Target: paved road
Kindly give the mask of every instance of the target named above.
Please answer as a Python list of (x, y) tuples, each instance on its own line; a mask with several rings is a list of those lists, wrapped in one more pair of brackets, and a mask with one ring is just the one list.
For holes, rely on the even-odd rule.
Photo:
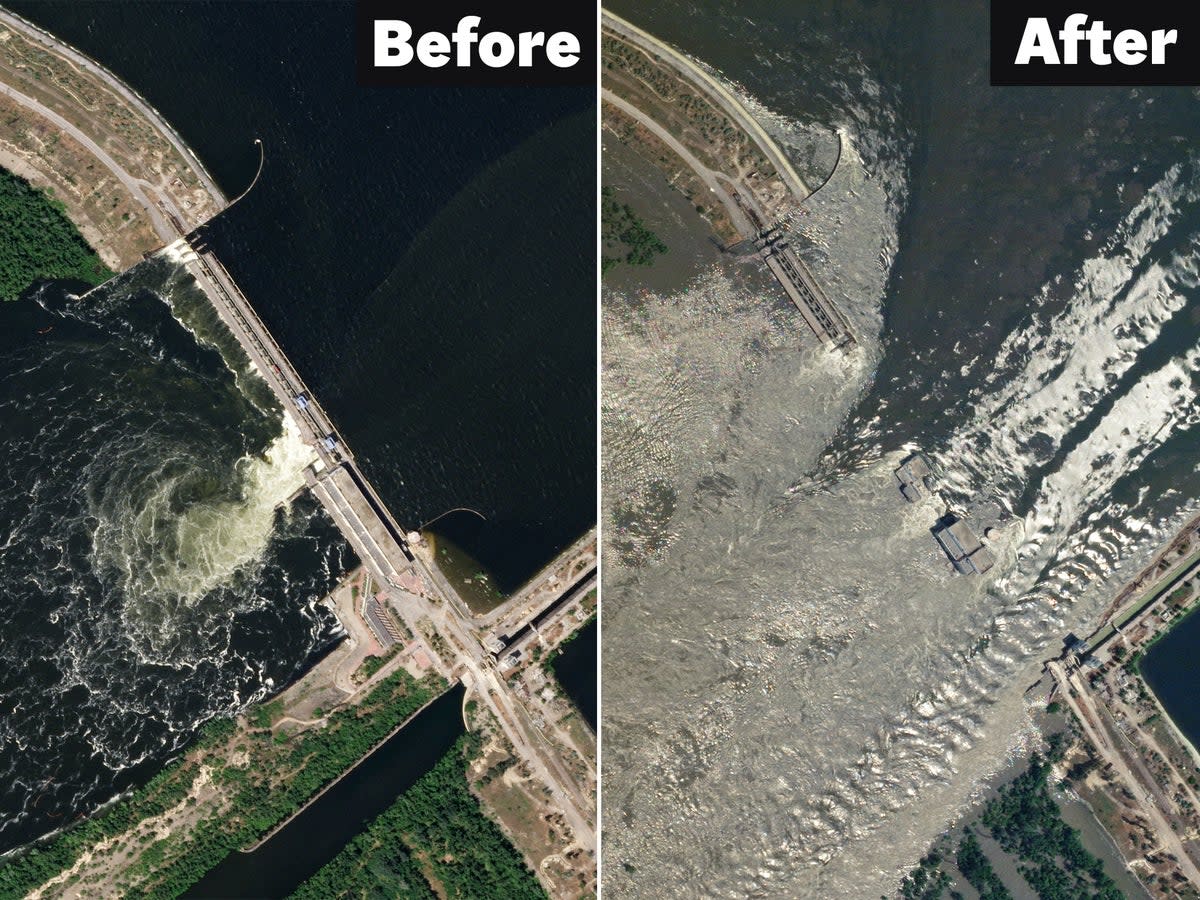
[(22, 106), (45, 118), (81, 144), (99, 160), (127, 189), (139, 205), (143, 207), (149, 216), (154, 230), (165, 243), (171, 243), (178, 235), (177, 230), (169, 224), (155, 204), (148, 198), (145, 189), (154, 190), (153, 185), (146, 181), (132, 176), (123, 168), (99, 145), (71, 122), (33, 98), (8, 85), (1, 85), (0, 89), (7, 96)]
[[(552, 573), (556, 574), (573, 561), (583, 557), (585, 548), (596, 541), (596, 528), (594, 527), (563, 551), (536, 576), (507, 600), (485, 614), (472, 617), (475, 627), (482, 630), (499, 624), (510, 615), (516, 615), (520, 619), (528, 618), (534, 605), (540, 610), (554, 600), (559, 592), (550, 590), (542, 575)], [(540, 599), (528, 609), (521, 608), (539, 592), (545, 592), (548, 596), (544, 601)], [(586, 554), (589, 561), (583, 571), (594, 567), (596, 558), (594, 550)]]
[(671, 64), (715, 101), (744, 131), (753, 136), (799, 202), (806, 199), (811, 192), (780, 148), (736, 97), (731, 94), (723, 85), (685, 56), (658, 39), (613, 13), (602, 9), (602, 24), (632, 43)]
[(1146, 769), (1143, 762), (1136, 754), (1123, 752), (1085, 686), (1076, 678), (1069, 676), (1059, 661), (1051, 661), (1047, 665), (1060, 687), (1060, 695), (1076, 715), (1088, 739), (1102, 760), (1111, 765), (1118, 776), (1132, 791), (1138, 808), (1150, 823), (1164, 850), (1174, 856), (1182, 872), (1192, 884), (1200, 886), (1200, 871), (1187, 853), (1179, 836), (1168, 821), (1155, 798), (1161, 794), (1157, 782)]
[[(451, 598), (439, 605), (428, 604), (425, 611), (454, 650), (466, 673), (464, 677), (493, 711), (520, 756), (525, 759), (550, 788), (581, 847), (596, 850), (595, 828), (587, 812), (592, 806), (551, 749), (537, 745), (544, 740), (509, 693), (508, 686), (495, 671), (493, 659), (480, 646)], [(200, 257), (190, 266), (220, 310), (224, 307), (225, 319), (287, 409), (294, 408), (293, 393), (304, 385), (225, 271), (216, 271)], [(173, 203), (149, 182), (131, 174), (86, 133), (43, 103), (10, 86), (0, 86), (11, 99), (46, 119), (79, 142), (119, 180), (146, 211), (158, 236), (168, 245), (181, 236), (155, 201), (156, 197), (170, 214), (187, 221)], [(9, 13), (0, 10), (0, 21), (99, 75), (115, 91), (146, 115), (193, 166), (221, 207), (227, 201), (186, 146), (154, 110), (102, 67)], [(388, 583), (385, 569), (396, 569), (372, 537), (352, 529), (347, 537), (381, 583)], [(310, 430), (323, 429), (327, 422), (307, 423)], [(295, 377), (285, 384), (280, 369)], [(395, 561), (407, 569), (407, 559)], [(317, 441), (317, 449), (328, 456)]]
[(757, 231), (718, 180), (714, 172), (698, 160), (671, 132), (633, 105), (606, 88), (602, 88), (601, 93), (604, 101), (612, 105), (644, 126), (680, 157), (701, 179), (726, 209), (736, 229), (745, 237), (752, 237)]
[[(519, 757), (528, 763), (541, 780), (549, 787), (559, 809), (574, 833), (575, 842), (589, 851), (596, 850), (596, 836), (593, 818), (594, 802), (575, 782), (553, 749), (533, 724), (523, 706), (514, 699), (507, 683), (497, 671), (495, 662), (470, 633), (470, 626), (463, 621), (455, 605), (448, 602), (429, 609), (436, 627), (457, 653), (457, 660), (466, 670), (463, 681), (489, 708), (497, 718)], [(424, 569), (424, 563), (418, 559), (418, 564)]]
[(226, 198), (197, 157), (165, 119), (143, 98), (100, 64), (48, 33), (6, 10), (0, 9), (0, 22), (29, 39), (58, 54), (79, 68), (88, 72), (101, 80), (122, 99), (141, 113), (172, 145), (194, 171), (204, 187), (216, 202), (217, 211), (226, 205)]

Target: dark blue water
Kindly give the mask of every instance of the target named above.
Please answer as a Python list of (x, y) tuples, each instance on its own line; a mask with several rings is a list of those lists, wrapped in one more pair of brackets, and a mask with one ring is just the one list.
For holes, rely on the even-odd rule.
[(414, 528), (455, 506), (473, 507), (488, 516), (489, 527), (452, 536), (510, 591), (594, 522), (595, 446), (594, 90), (587, 88), (367, 89), (353, 82), (353, 3), (258, 4), (209, 2), (13, 3), (12, 8), (91, 55), (144, 95), (188, 142), (230, 197), (249, 184), (257, 164), (256, 136), (265, 142), (266, 166), (255, 191), (211, 229), (212, 244), (354, 448), (367, 474), (404, 527)]
[(1196, 651), (1200, 644), (1200, 618), (1194, 611), (1171, 628), (1169, 632), (1148, 651), (1140, 663), (1140, 671), (1170, 717), (1194, 746), (1200, 745), (1200, 710), (1195, 701), (1200, 684), (1200, 665)]
[(434, 766), (462, 733), (462, 687), (457, 687), (439, 698), (262, 846), (251, 853), (234, 852), (187, 892), (185, 897), (209, 900), (232, 900), (236, 898), (278, 898), (287, 896), (338, 854), (361, 831)]
[[(594, 152), (592, 91), (573, 89), (388, 90), (359, 88), (353, 81), (352, 3), (26, 2), (10, 7), (102, 62), (161, 110), (231, 197), (248, 185), (257, 165), (256, 137), (266, 146), (266, 167), (254, 192), (209, 229), (211, 242), (338, 424), (401, 524), (414, 528), (451, 507), (471, 506), (488, 516), (485, 528), (456, 538), (504, 590), (517, 585), (594, 521)], [(307, 499), (273, 514), (284, 468), (253, 463), (283, 437), (274, 402), (168, 315), (164, 300), (187, 289), (153, 263), (127, 289), (105, 292), (102, 321), (78, 327), (60, 289), (6, 308), (0, 360), (0, 398), (9, 476), (0, 491), (3, 584), (0, 699), (0, 850), (42, 834), (153, 774), (206, 717), (283, 687), (331, 643), (333, 622), (315, 603), (353, 558), (324, 514)], [(203, 511), (238, 508), (238, 531)], [(47, 323), (56, 330), (38, 345), (29, 336)]]
[(563, 649), (553, 663), (554, 675), (594, 731), (597, 727), (598, 647), (599, 636), (597, 620), (593, 618)]

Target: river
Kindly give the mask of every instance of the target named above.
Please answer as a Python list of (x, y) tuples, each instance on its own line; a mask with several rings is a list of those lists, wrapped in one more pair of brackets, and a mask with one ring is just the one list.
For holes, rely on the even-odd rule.
[[(606, 895), (625, 896), (879, 896), (1034, 732), (1020, 695), (1068, 632), (1088, 633), (1113, 593), (1195, 509), (1200, 335), (1200, 172), (1190, 149), (1200, 131), (1200, 110), (1190, 89), (991, 89), (987, 83), (988, 5), (848, 2), (632, 5), (617, 0), (613, 10), (711, 64), (753, 103), (760, 119), (814, 184), (829, 174), (840, 129), (845, 147), (836, 174), (792, 226), (793, 239), (823, 285), (851, 318), (863, 345), (847, 357), (820, 353), (792, 307), (751, 268), (705, 259), (683, 280), (642, 291), (611, 281), (604, 296), (605, 559), (603, 780), (606, 813), (626, 826), (606, 833)], [(997, 566), (983, 579), (952, 575), (928, 531), (945, 506), (903, 503), (891, 473), (906, 453), (920, 449), (935, 462), (947, 505), (993, 523)], [(654, 228), (671, 201), (631, 188), (629, 165), (604, 172)]]
[[(209, 228), (209, 240), (356, 451), (358, 459), (401, 524), (414, 529), (454, 507), (471, 507), (487, 517), (481, 528), (450, 517), (437, 524), (459, 549), (461, 570), (486, 572), (496, 593), (514, 589), (595, 522), (594, 99), (589, 89), (364, 89), (353, 82), (353, 4), (331, 1), (298, 5), (161, 2), (14, 3), (9, 7), (107, 65), (163, 113), (231, 197), (254, 177), (260, 137), (267, 151), (263, 176), (251, 194)], [(0, 654), (0, 851), (43, 834), (154, 774), (208, 720), (282, 688), (337, 640), (336, 622), (316, 602), (355, 560), (323, 512), (306, 497), (289, 504), (308, 457), (277, 407), (229, 346), (170, 315), (174, 303), (198, 307), (178, 269), (159, 259), (77, 305), (68, 299), (75, 285), (52, 285), (0, 310), (0, 417), (9, 464), (0, 491), (0, 574), (7, 589)]]

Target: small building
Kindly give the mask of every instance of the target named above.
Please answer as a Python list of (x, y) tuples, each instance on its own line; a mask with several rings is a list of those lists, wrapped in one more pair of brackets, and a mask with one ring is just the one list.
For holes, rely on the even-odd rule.
[(505, 646), (504, 640), (494, 632), (489, 632), (482, 640), (483, 645), (493, 656), (497, 656), (502, 653)]
[(926, 457), (920, 453), (914, 453), (905, 459), (895, 473), (901, 494), (908, 502), (916, 502), (923, 498), (925, 491), (933, 489), (933, 473)]
[(978, 537), (964, 521), (955, 517), (950, 517), (932, 530), (939, 544), (951, 560), (957, 571), (963, 574), (985, 574), (995, 563), (994, 557)]
[(369, 596), (363, 600), (362, 607), (363, 617), (383, 649), (387, 649), (402, 640), (402, 634), (386, 608), (386, 597), (376, 596)]
[(1072, 633), (1069, 633), (1065, 641), (1065, 649), (1067, 653), (1073, 654), (1081, 659), (1087, 655), (1091, 649), (1089, 642), (1085, 639), (1080, 638)]

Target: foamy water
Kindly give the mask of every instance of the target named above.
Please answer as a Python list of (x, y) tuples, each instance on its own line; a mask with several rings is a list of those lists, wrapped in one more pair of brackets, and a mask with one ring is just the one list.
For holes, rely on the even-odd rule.
[[(853, 152), (803, 227), (817, 276), (849, 308), (865, 346), (850, 360), (813, 351), (796, 315), (749, 291), (736, 268), (703, 273), (680, 296), (647, 298), (644, 320), (608, 311), (605, 320), (605, 466), (608, 539), (635, 545), (646, 531), (659, 537), (647, 554), (610, 546), (605, 586), (604, 651), (606, 888), (614, 896), (876, 896), (888, 890), (1011, 752), (1035, 738), (1021, 695), (1070, 630), (1087, 633), (1125, 570), (1135, 569), (1188, 513), (1185, 503), (1127, 487), (1153, 452), (1188, 435), (1197, 420), (1196, 379), (1200, 348), (1160, 342), (1195, 302), (1197, 234), (1188, 233), (1200, 196), (1191, 162), (1169, 168), (1067, 283), (1052, 283), (1027, 301), (1037, 312), (1006, 337), (1001, 354), (963, 361), (976, 378), (969, 415), (935, 442), (915, 436), (902, 451), (871, 449), (890, 426), (885, 394), (877, 416), (858, 425), (862, 451), (835, 464), (823, 455), (878, 360), (879, 301), (894, 245), (895, 198), (861, 176), (861, 159)], [(915, 448), (932, 457), (952, 508), (1017, 514), (991, 539), (997, 566), (983, 579), (954, 575), (928, 531), (947, 506), (937, 498), (909, 506), (899, 497), (891, 471)]]
[(343, 541), (314, 500), (293, 497), (314, 454), (236, 349), (181, 266), (160, 256), (78, 300), (49, 285), (34, 301), (4, 305), (9, 327), (0, 331), (0, 416), (7, 424), (1, 439), (8, 464), (0, 480), (0, 576), (6, 586), (0, 647), (0, 847), (10, 848), (58, 826), (111, 797), (190, 740), (200, 722), (235, 709), (291, 678), (335, 634), (331, 616), (317, 605), (346, 564)]

